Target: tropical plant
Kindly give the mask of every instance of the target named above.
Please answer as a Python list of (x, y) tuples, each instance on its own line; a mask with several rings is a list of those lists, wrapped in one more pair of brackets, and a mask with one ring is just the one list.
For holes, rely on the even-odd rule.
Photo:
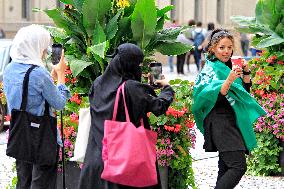
[(284, 67), (283, 61), (284, 59), (283, 52), (275, 52), (263, 51), (260, 56), (253, 59), (249, 62), (252, 73), (252, 93), (267, 113), (267, 115), (259, 118), (255, 124), (256, 135), (258, 143), (258, 147), (252, 151), (252, 155), (248, 157), (248, 173), (253, 175), (264, 176), (278, 174), (281, 170), (279, 159), (280, 154), (283, 149), (279, 143), (284, 141), (284, 111), (283, 107), (284, 89), (283, 83), (284, 79), (283, 75), (284, 71), (283, 67)]
[(34, 11), (43, 11), (53, 20), (56, 27), (47, 27), (53, 37), (54, 42), (63, 44), (73, 74), (76, 78), (79, 86), (83, 86), (84, 92), (87, 93), (87, 89), (91, 86), (91, 82), (104, 71), (109, 60), (104, 55), (113, 53), (119, 44), (129, 42), (139, 45), (144, 52), (145, 56), (145, 63), (157, 51), (167, 55), (175, 55), (184, 53), (189, 51), (191, 47), (176, 41), (177, 35), (187, 27), (171, 28), (163, 29), (163, 25), (168, 18), (167, 12), (173, 9), (173, 6), (167, 6), (162, 9), (158, 9), (155, 5), (155, 0), (64, 0), (59, 0), (69, 5), (64, 8), (50, 9), (44, 10), (34, 9)]
[(195, 135), (194, 122), (193, 115), (191, 111), (192, 100), (193, 84), (187, 81), (183, 81), (179, 79), (170, 81), (171, 86), (175, 89), (175, 97), (174, 101), (168, 109), (165, 115), (157, 117), (152, 113), (148, 114), (152, 129), (158, 133), (158, 140), (156, 148), (157, 150), (157, 157), (159, 166), (165, 166), (169, 167), (169, 188), (182, 189), (190, 187), (195, 188), (194, 177), (192, 166), (192, 158), (189, 152), (190, 148), (194, 148), (195, 142)]
[(280, 147), (279, 142), (284, 140), (284, 131), (283, 124), (284, 118), (282, 105), (284, 105), (282, 101), (284, 93), (284, 75), (283, 65), (284, 61), (284, 54), (283, 50), (284, 46), (284, 0), (258, 0), (255, 10), (255, 17), (234, 16), (230, 18), (238, 24), (237, 29), (242, 32), (254, 34), (252, 43), (256, 48), (265, 49), (260, 55), (260, 57), (255, 58), (250, 61), (252, 72), (253, 83), (252, 88), (252, 92), (254, 96), (267, 112), (266, 116), (259, 118), (255, 125), (255, 130), (257, 134), (258, 148), (256, 148), (248, 159), (248, 173), (255, 175), (269, 175), (279, 173), (281, 169), (278, 163), (278, 157), (283, 149)]
[[(191, 47), (176, 41), (178, 34), (187, 28), (185, 27), (163, 29), (163, 25), (168, 18), (167, 13), (174, 8), (170, 5), (159, 10), (155, 5), (155, 0), (59, 0), (67, 5), (63, 8), (49, 9), (45, 10), (35, 9), (33, 10), (43, 12), (54, 21), (55, 26), (45, 26), (51, 34), (54, 42), (63, 44), (67, 61), (70, 69), (66, 70), (66, 84), (73, 94), (66, 106), (63, 119), (64, 123), (63, 133), (65, 138), (65, 156), (67, 160), (73, 155), (74, 146), (78, 125), (78, 116), (79, 108), (87, 106), (87, 98), (90, 87), (95, 78), (102, 74), (109, 61), (106, 55), (113, 54), (118, 45), (128, 42), (136, 44), (140, 46), (144, 53), (145, 57), (143, 64), (146, 68), (154, 53), (159, 52), (166, 55), (171, 54), (173, 55), (185, 53), (191, 49)], [(148, 71), (144, 67), (143, 71)]]
[(234, 22), (238, 24), (237, 29), (238, 30), (245, 33), (251, 33), (256, 35), (253, 39), (253, 45), (257, 48), (267, 48), (271, 51), (282, 51), (284, 44), (284, 0), (258, 0), (255, 10), (255, 17), (236, 16), (232, 16), (231, 19)]

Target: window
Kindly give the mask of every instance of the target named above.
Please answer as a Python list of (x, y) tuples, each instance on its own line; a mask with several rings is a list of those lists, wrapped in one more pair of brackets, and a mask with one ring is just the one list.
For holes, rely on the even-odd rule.
[(64, 3), (63, 3), (58, 0), (57, 1), (56, 7), (57, 6), (58, 8), (62, 7), (60, 8), (64, 8)]
[(200, 21), (201, 20), (200, 17), (200, 1), (199, 0), (195, 0), (194, 9), (194, 18), (196, 21)]
[(176, 0), (171, 0), (171, 5), (175, 6), (174, 7), (174, 8), (175, 9), (171, 10), (170, 15), (171, 20), (175, 20), (176, 18)]
[(30, 0), (22, 0), (22, 18), (28, 20), (30, 19), (31, 5), (31, 4)]
[(216, 19), (219, 24), (223, 24), (224, 22), (224, 0), (217, 0), (217, 17)]

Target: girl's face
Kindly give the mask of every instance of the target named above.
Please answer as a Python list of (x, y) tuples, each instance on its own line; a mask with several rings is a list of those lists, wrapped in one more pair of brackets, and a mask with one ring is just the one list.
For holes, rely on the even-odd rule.
[(225, 37), (226, 38), (221, 39), (217, 44), (212, 50), (213, 51), (215, 56), (221, 61), (225, 63), (226, 62), (230, 59), (233, 51), (233, 43), (230, 39)]

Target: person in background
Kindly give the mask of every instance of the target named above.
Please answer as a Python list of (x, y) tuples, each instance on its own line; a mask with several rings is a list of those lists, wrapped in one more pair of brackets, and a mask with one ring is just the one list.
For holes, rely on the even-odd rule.
[[(184, 74), (184, 64), (186, 60), (186, 56), (187, 52), (186, 53), (178, 55), (177, 56), (177, 73), (178, 75), (183, 74)], [(182, 32), (177, 36), (177, 40), (176, 41), (184, 44), (192, 46), (193, 45), (192, 41), (187, 38), (185, 34), (186, 31), (183, 32)]]
[(253, 124), (256, 119), (266, 113), (256, 101), (249, 93), (251, 85), (250, 69), (247, 62), (243, 61), (241, 66), (232, 65), (231, 57), (233, 53), (234, 43), (233, 36), (226, 30), (220, 29), (216, 29), (211, 34), (207, 49), (206, 64), (197, 77), (194, 86), (192, 111), (198, 128), (204, 135), (204, 144), (203, 148), (208, 152), (219, 151), (219, 159), (218, 166), (219, 170), (215, 189), (233, 189), (239, 182), (246, 171), (247, 167), (245, 154), (256, 147), (256, 138), (253, 128)]
[(240, 33), (240, 38), (241, 48), (244, 56), (246, 57), (248, 55), (249, 45), (249, 39), (246, 33)]
[[(28, 87), (28, 99), (26, 111), (34, 115), (41, 116), (44, 114), (45, 106), (45, 100), (48, 102), (50, 107), (59, 110), (63, 109), (67, 100), (70, 96), (70, 92), (65, 85), (65, 74), (66, 64), (64, 60), (64, 53), (62, 53), (61, 60), (57, 65), (53, 67), (52, 76), (51, 75), (44, 66), (43, 60), (47, 56), (47, 51), (51, 38), (49, 32), (39, 25), (32, 25), (22, 28), (18, 31), (12, 43), (10, 54), (12, 61), (5, 69), (3, 76), (4, 92), (7, 99), (8, 109), (10, 114), (12, 109), (20, 109), (22, 98), (23, 83), (24, 77), (27, 71), (33, 64), (37, 66), (30, 72)], [(53, 165), (39, 165), (26, 162), (16, 159), (17, 181), (16, 189), (40, 189), (38, 188), (52, 189), (56, 188), (57, 168), (57, 162)], [(53, 79), (57, 80), (57, 86), (55, 85)], [(51, 115), (53, 114), (50, 109)]]
[(196, 23), (196, 27), (192, 32), (193, 40), (195, 48), (194, 49), (194, 57), (198, 73), (200, 70), (200, 66), (202, 51), (202, 44), (205, 39), (206, 34), (206, 30), (202, 28), (202, 22), (198, 22)]
[[(215, 24), (211, 22), (209, 22), (207, 26), (207, 32), (205, 38), (205, 39), (202, 44), (201, 47), (202, 45), (202, 47), (203, 52), (208, 45), (210, 38), (211, 34), (215, 28)], [(205, 59), (204, 54), (201, 58), (200, 70), (201, 69), (204, 67), (205, 63)]]
[[(104, 121), (112, 119), (116, 93), (120, 85), (125, 82), (125, 98), (131, 122), (137, 127), (140, 126), (140, 122), (142, 117), (145, 129), (150, 129), (147, 113), (151, 112), (158, 116), (165, 113), (173, 100), (174, 92), (170, 85), (164, 80), (156, 80), (156, 84), (161, 85), (161, 93), (157, 96), (152, 86), (141, 83), (142, 72), (139, 65), (143, 62), (144, 56), (142, 50), (136, 45), (129, 43), (118, 45), (117, 51), (103, 74), (94, 81), (91, 87), (89, 95), (91, 118), (91, 125), (87, 149), (83, 168), (81, 172), (79, 184), (79, 189), (134, 189), (134, 187), (124, 186), (104, 180), (101, 176), (104, 166), (102, 158), (102, 142), (104, 135)], [(119, 105), (117, 113), (117, 121), (125, 121), (124, 107)], [(149, 187), (142, 187), (145, 189), (161, 189), (161, 185), (159, 182), (157, 185)], [(157, 168), (157, 174), (159, 179), (159, 173)]]
[(6, 36), (4, 31), (0, 26), (0, 39), (4, 39)]
[[(190, 41), (192, 45), (194, 44), (193, 39), (192, 32), (194, 29), (195, 24), (195, 20), (192, 19), (188, 21), (188, 26), (190, 26), (190, 28), (186, 31), (184, 33), (185, 37), (189, 40), (190, 40)], [(186, 56), (186, 61), (188, 72), (190, 71), (189, 67), (190, 61), (190, 57), (193, 56), (194, 56), (194, 49), (193, 49), (187, 53)]]

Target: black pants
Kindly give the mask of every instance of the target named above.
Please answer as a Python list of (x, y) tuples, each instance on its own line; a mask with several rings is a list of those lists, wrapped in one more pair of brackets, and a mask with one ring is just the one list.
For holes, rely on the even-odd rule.
[(16, 189), (56, 189), (57, 168), (57, 164), (49, 166), (41, 166), (33, 164), (18, 160), (16, 160), (16, 167), (18, 180), (17, 184)]
[(180, 74), (184, 74), (184, 65), (186, 56), (186, 52), (185, 54), (177, 55), (177, 73)]
[(221, 152), (219, 153), (219, 157), (218, 168), (219, 166), (218, 176), (215, 189), (232, 189), (238, 184), (242, 177), (245, 173), (247, 168), (246, 163), (245, 155), (245, 151), (234, 151), (230, 152)]

